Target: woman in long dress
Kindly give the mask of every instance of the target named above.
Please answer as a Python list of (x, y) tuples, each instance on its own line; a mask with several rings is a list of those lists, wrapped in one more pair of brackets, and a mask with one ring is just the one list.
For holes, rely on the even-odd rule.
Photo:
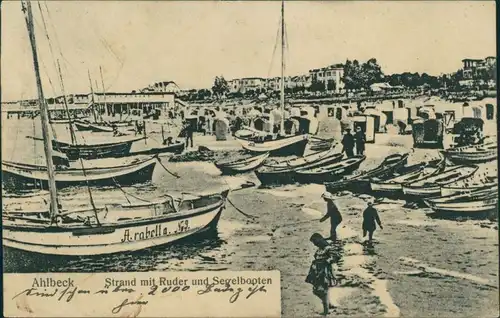
[(314, 233), (309, 240), (318, 248), (315, 254), (310, 269), (305, 281), (313, 285), (313, 294), (322, 300), (323, 308), (323, 315), (329, 315), (329, 308), (333, 308), (329, 302), (329, 288), (335, 286), (336, 282), (331, 264), (337, 261), (338, 257), (336, 257), (332, 246), (329, 245), (325, 238), (323, 238), (319, 233)]

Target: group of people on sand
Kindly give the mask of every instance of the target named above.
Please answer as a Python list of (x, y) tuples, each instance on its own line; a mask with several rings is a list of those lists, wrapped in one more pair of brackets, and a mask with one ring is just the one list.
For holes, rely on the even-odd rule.
[[(334, 196), (327, 191), (321, 196), (327, 202), (327, 213), (318, 221), (323, 222), (330, 219), (330, 237), (324, 238), (320, 233), (315, 233), (311, 236), (310, 240), (317, 248), (305, 282), (313, 284), (313, 294), (322, 300), (323, 308), (323, 315), (328, 315), (330, 309), (335, 307), (329, 303), (329, 289), (337, 284), (333, 270), (332, 265), (338, 262), (339, 258), (338, 253), (334, 253), (337, 241), (337, 234), (336, 230), (342, 221), (342, 216), (334, 201)], [(363, 238), (368, 234), (367, 246), (373, 247), (373, 235), (376, 229), (376, 223), (383, 230), (382, 224), (375, 205), (377, 201), (374, 202), (370, 201), (362, 216), (363, 220), (362, 224)]]
[(366, 139), (365, 133), (360, 126), (357, 126), (356, 131), (354, 135), (351, 134), (351, 129), (346, 127), (345, 132), (346, 132), (341, 142), (343, 147), (342, 154), (344, 151), (349, 159), (355, 155), (354, 150), (355, 149), (358, 156), (364, 155)]

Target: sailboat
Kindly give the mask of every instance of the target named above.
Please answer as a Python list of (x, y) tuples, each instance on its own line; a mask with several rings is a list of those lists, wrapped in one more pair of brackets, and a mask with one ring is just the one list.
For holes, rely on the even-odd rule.
[(48, 112), (41, 81), (33, 22), (32, 8), (30, 1), (22, 1), (22, 6), (26, 21), (32, 50), (39, 104), (41, 115), (44, 151), (47, 166), (50, 203), (49, 211), (2, 211), (3, 233), (3, 246), (10, 248), (39, 254), (73, 256), (96, 255), (135, 251), (173, 242), (177, 240), (215, 228), (223, 210), (229, 190), (205, 195), (184, 194), (179, 197), (167, 195), (159, 201), (136, 204), (109, 204), (102, 207), (96, 207), (89, 188), (89, 197), (93, 209), (68, 211), (63, 209), (58, 200), (55, 172), (52, 160), (52, 148), (50, 144)]
[[(80, 168), (56, 168), (55, 180), (58, 188), (90, 184), (101, 186), (120, 184), (121, 185), (129, 185), (147, 182), (151, 181), (153, 172), (157, 161), (157, 156), (143, 158), (135, 158), (134, 160), (120, 164), (116, 164), (112, 166), (88, 167), (84, 169)], [(36, 165), (20, 163), (8, 161), (2, 161), (2, 182), (9, 188), (19, 189), (20, 188), (48, 188), (48, 180), (47, 167), (42, 165)]]
[[(92, 100), (89, 107), (94, 115), (94, 123), (89, 120), (83, 120), (75, 121), (75, 127), (79, 130), (83, 131), (102, 132), (114, 132), (114, 126), (119, 127), (126, 127), (132, 125), (132, 121), (121, 121), (121, 113), (119, 121), (104, 121), (101, 115), (97, 116), (96, 114), (94, 92), (90, 75), (90, 70), (89, 73), (89, 77), (90, 85)], [(104, 99), (105, 109), (106, 107), (106, 97), (105, 93), (104, 80), (102, 74), (102, 69), (100, 66), (100, 72), (101, 76)]]
[[(53, 163), (56, 165), (55, 183), (60, 188), (70, 186), (95, 184), (100, 186), (111, 185), (129, 185), (151, 181), (157, 158), (156, 156), (151, 156), (144, 158), (135, 157), (131, 160), (123, 161), (110, 166), (101, 166), (84, 169), (84, 162), (80, 159), (81, 167), (70, 167), (69, 160), (65, 154), (52, 152)], [(48, 188), (48, 180), (47, 167), (42, 165), (28, 164), (2, 160), (2, 168), (3, 182), (7, 189), (32, 188)], [(64, 97), (64, 107), (66, 112), (72, 144), (76, 142), (76, 135), (73, 126), (73, 121), (70, 115), (67, 102), (63, 78), (59, 63), (57, 62), (61, 85), (62, 92)]]
[[(146, 138), (145, 136), (131, 136), (113, 137), (114, 141), (112, 142), (102, 142), (92, 143), (88, 142), (82, 143), (78, 143), (72, 134), (72, 140), (69, 142), (53, 139), (52, 144), (53, 149), (65, 153), (69, 160), (88, 159), (96, 159), (112, 157), (121, 157), (129, 155), (133, 143)], [(113, 128), (109, 126), (105, 126), (97, 124), (89, 123), (80, 120), (75, 123), (78, 130), (90, 130), (98, 132), (112, 132)], [(73, 124), (69, 124), (71, 130), (73, 128)], [(93, 90), (91, 85), (92, 95), (93, 97)], [(68, 119), (71, 120), (68, 114)]]
[(288, 156), (292, 155), (303, 156), (309, 139), (307, 134), (302, 135), (286, 136), (285, 134), (284, 121), (285, 87), (284, 80), (285, 62), (284, 58), (285, 42), (285, 30), (284, 7), (284, 0), (282, 0), (281, 9), (281, 72), (280, 95), (280, 108), (281, 114), (280, 131), (277, 136), (273, 135), (268, 138), (255, 137), (253, 138), (239, 138), (237, 133), (234, 137), (241, 143), (243, 148), (254, 153), (261, 154), (269, 152), (270, 156)]

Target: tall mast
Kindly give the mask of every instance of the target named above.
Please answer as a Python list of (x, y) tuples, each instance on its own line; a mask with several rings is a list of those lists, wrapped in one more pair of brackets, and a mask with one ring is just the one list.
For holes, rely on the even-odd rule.
[(33, 57), (33, 62), (36, 80), (38, 95), (41, 118), (44, 149), (46, 159), (48, 175), (49, 180), (48, 181), (51, 203), (50, 214), (53, 219), (58, 213), (58, 209), (57, 192), (55, 180), (55, 171), (53, 163), (51, 139), (49, 134), (48, 113), (47, 106), (43, 91), (39, 68), (38, 56), (36, 46), (36, 40), (34, 30), (33, 17), (31, 4), (30, 0), (22, 3), (22, 9), (27, 15), (26, 20)]
[(285, 63), (284, 56), (285, 44), (284, 37), (285, 39), (284, 5), (284, 0), (282, 0), (281, 13), (281, 69), (281, 73), (280, 100), (281, 119), (280, 126), (280, 134), (284, 136), (284, 112), (285, 94), (284, 90), (285, 86), (284, 81), (284, 75)]
[(109, 116), (106, 102), (106, 96), (104, 82), (103, 77), (102, 68), (100, 65), (99, 69), (100, 67), (100, 71), (102, 86), (103, 91), (104, 105), (107, 115), (108, 114)]
[(97, 119), (95, 105), (95, 99), (93, 87), (90, 72), (90, 70), (88, 70), (88, 75), (91, 92), (92, 100), (92, 111), (95, 123), (96, 121), (97, 123)]
[[(102, 119), (102, 115), (101, 110), (102, 112), (101, 105), (98, 105), (100, 106), (96, 109), (98, 109), (99, 120), (100, 122), (104, 121)], [(97, 90), (99, 86), (97, 80), (95, 80), (95, 85)]]
[(72, 144), (76, 144), (76, 137), (75, 133), (73, 129), (73, 122), (71, 118), (68, 105), (67, 98), (65, 91), (63, 78), (60, 66), (59, 60), (57, 60), (57, 63), (60, 80), (62, 93), (63, 93), (63, 97), (65, 109), (69, 123), (70, 135), (71, 136)]

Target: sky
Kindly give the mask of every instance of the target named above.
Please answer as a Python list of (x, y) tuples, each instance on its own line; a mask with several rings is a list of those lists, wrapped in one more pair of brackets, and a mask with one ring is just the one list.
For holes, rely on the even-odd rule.
[[(85, 93), (90, 92), (89, 71), (95, 91), (102, 91), (103, 83), (106, 91), (120, 92), (143, 88), (155, 82), (174, 80), (182, 89), (211, 87), (215, 76), (222, 75), (227, 79), (256, 76), (261, 77), (278, 76), (280, 71), (280, 46), (273, 52), (277, 40), (281, 5), (280, 1), (126, 1), (52, 1), (32, 2), (45, 96), (61, 95), (61, 90), (55, 59), (60, 60), (66, 93)], [(409, 71), (436, 75), (453, 72), (461, 67), (463, 58), (482, 58), (496, 55), (495, 28), (495, 5), (493, 1), (460, 1), (426, 2), (393, 1), (385, 2), (357, 1), (290, 1), (285, 3), (285, 16), (288, 45), (286, 52), (286, 75), (306, 74), (310, 69), (343, 62), (348, 58), (364, 61), (372, 57), (376, 58), (385, 74)], [(24, 18), (19, 1), (2, 1), (1, 8), (1, 88), (3, 101), (37, 97), (31, 50)]]

